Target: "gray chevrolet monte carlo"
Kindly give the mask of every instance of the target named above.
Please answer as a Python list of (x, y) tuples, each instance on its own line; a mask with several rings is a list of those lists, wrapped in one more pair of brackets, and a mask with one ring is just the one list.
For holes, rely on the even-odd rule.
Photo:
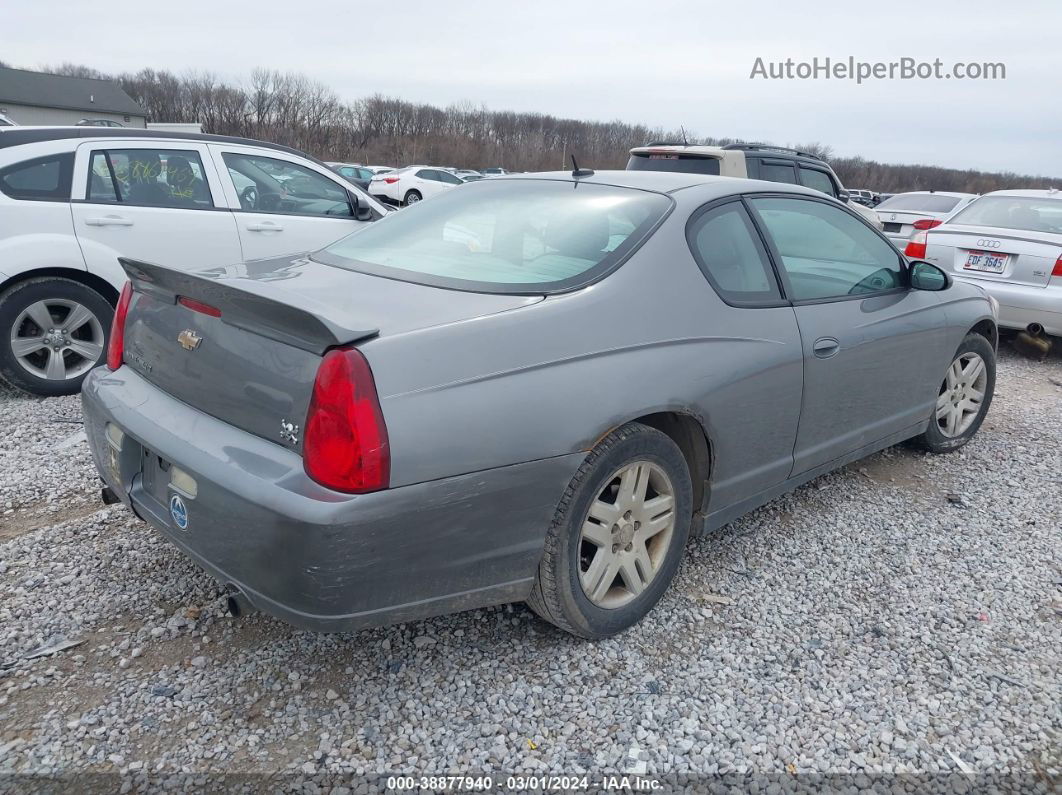
[(771, 183), (676, 173), (586, 171), (496, 178), (461, 187), (398, 213), (311, 255), (248, 263), (194, 274), (123, 260), (130, 279), (117, 310), (106, 365), (92, 372), (83, 389), (85, 422), (95, 460), (109, 490), (230, 589), (237, 604), (252, 605), (299, 626), (334, 632), (523, 599), (546, 620), (585, 638), (603, 637), (630, 627), (653, 607), (674, 576), (690, 532), (710, 531), (822, 473), (909, 438), (937, 453), (957, 449), (975, 435), (991, 403), (995, 378), (996, 314), (990, 297), (927, 263), (910, 263), (854, 212), (813, 190)]

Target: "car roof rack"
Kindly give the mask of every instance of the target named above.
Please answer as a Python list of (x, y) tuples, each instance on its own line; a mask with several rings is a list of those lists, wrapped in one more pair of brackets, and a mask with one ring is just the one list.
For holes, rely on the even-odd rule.
[(824, 161), (820, 156), (804, 151), (791, 148), (759, 143), (732, 143), (721, 147), (726, 150), (759, 151), (785, 153), (799, 156), (821, 161)]

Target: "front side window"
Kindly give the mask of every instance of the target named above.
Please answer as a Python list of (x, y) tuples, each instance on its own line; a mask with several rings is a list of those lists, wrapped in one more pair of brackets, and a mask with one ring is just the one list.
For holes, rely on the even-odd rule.
[(889, 242), (843, 208), (822, 201), (781, 198), (753, 198), (751, 202), (781, 257), (794, 300), (821, 300), (881, 292), (904, 286), (903, 270), (898, 253)]
[(114, 149), (93, 151), (90, 161), (87, 200), (93, 202), (109, 202), (148, 206), (193, 209), (213, 208), (212, 197), (205, 178), (202, 162), (198, 153), (194, 150)]
[(712, 285), (728, 303), (748, 305), (777, 302), (781, 296), (765, 251), (750, 218), (740, 202), (732, 202), (713, 208), (694, 218), (687, 229), (687, 238), (695, 258)]
[(0, 171), (0, 191), (12, 198), (34, 200), (70, 200), (73, 164), (73, 153), (63, 153), (39, 158), (10, 165)]
[(370, 225), (313, 255), (315, 259), (352, 270), (373, 273), (414, 282), (481, 291), (507, 293), (541, 293), (566, 289), (590, 282), (629, 254), (669, 210), (673, 202), (662, 194), (609, 186), (553, 180), (485, 180), (460, 191), (446, 191), (438, 197), (388, 217), (385, 224)]
[(1025, 197), (1000, 195), (1002, 196), (984, 196), (974, 201), (950, 219), (948, 223), (976, 226), (985, 226), (999, 228), (1062, 234), (1062, 199), (1055, 198)]
[(300, 215), (339, 217), (352, 217), (353, 211), (346, 190), (331, 179), (307, 167), (286, 160), (242, 153), (224, 152), (223, 158), (237, 192), (241, 208), (246, 211)]
[(800, 184), (806, 187), (820, 191), (836, 198), (836, 191), (832, 180), (825, 172), (810, 168), (798, 167)]

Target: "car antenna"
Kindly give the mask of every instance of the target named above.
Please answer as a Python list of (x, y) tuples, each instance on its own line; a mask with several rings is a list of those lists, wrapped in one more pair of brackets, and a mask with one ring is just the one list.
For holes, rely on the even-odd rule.
[(574, 154), (570, 155), (573, 168), (572, 172), (572, 176), (576, 178), (588, 176), (593, 176), (595, 172), (591, 169), (581, 169), (578, 165)]
[(680, 129), (682, 135), (683, 143), (685, 146), (689, 146), (686, 133), (684, 126), (683, 125)]

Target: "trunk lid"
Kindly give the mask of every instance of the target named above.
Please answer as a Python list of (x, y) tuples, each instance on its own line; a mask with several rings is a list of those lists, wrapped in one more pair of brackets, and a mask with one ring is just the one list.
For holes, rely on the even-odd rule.
[(1047, 287), (1055, 263), (1062, 254), (1062, 235), (1046, 233), (1018, 232), (1014, 230), (987, 230), (981, 227), (972, 227), (945, 225), (928, 231), (926, 259), (944, 269), (964, 278), (1041, 287)]
[(915, 231), (913, 225), (916, 220), (942, 220), (950, 213), (946, 212), (914, 211), (882, 211), (877, 214), (883, 225), (883, 231), (890, 234), (898, 234), (910, 239)]
[[(317, 369), (326, 350), (383, 335), (396, 334), (500, 312), (535, 303), (543, 297), (458, 292), (357, 273), (306, 259), (286, 257), (245, 263), (227, 268), (190, 274), (128, 259), (120, 260), (135, 289), (125, 328), (125, 364), (155, 385), (185, 403), (241, 429), (301, 452), (301, 433), (290, 434), (287, 425), (304, 427)], [(180, 299), (206, 304), (207, 312), (192, 308)]]

